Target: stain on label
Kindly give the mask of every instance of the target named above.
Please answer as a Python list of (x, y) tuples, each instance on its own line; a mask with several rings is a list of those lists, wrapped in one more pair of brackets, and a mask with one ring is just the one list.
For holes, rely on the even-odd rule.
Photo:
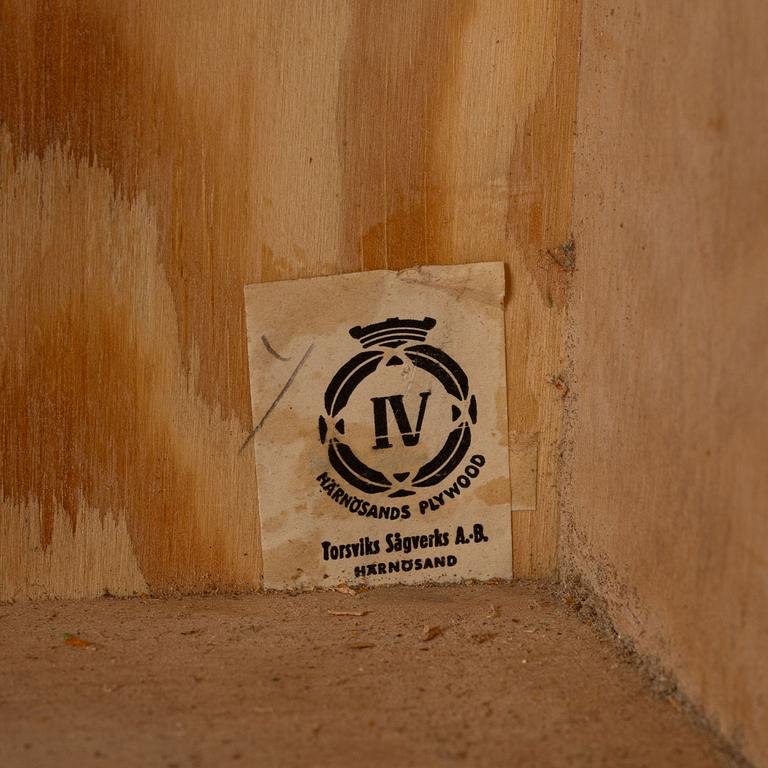
[(339, 583), (409, 583), (511, 577), (511, 510), (508, 467), (503, 310), (504, 275), (501, 263), (412, 268), (398, 273), (381, 271), (246, 286), (246, 303), (254, 428), (252, 435), (257, 464), (265, 588), (331, 587)]

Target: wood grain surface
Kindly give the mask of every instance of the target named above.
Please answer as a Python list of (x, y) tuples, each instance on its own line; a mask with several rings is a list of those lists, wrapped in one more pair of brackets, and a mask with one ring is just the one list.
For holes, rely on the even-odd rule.
[(3, 1), (0, 5), (0, 319), (3, 343), (0, 349), (0, 598), (251, 589), (260, 586), (257, 492), (253, 455), (237, 452), (251, 429), (242, 291), (246, 283), (386, 267), (501, 260), (509, 264), (506, 312), (515, 571), (520, 576), (551, 576), (555, 573), (558, 526), (555, 480), (563, 403), (563, 334), (568, 280), (574, 267), (571, 234), (572, 169), (580, 6), (575, 2), (178, 2)]
[(768, 765), (768, 504), (768, 417), (768, 261), (762, 244), (768, 239), (768, 83), (767, 4), (759, 0), (730, 3), (664, 4), (648, 0), (627, 4), (598, 0), (585, 6), (579, 98), (579, 135), (576, 152), (575, 229), (582, 256), (575, 278), (573, 302), (573, 369), (577, 398), (567, 460), (571, 480), (565, 511), (565, 571), (584, 577), (605, 601), (618, 631), (672, 673), (677, 683), (757, 765)]

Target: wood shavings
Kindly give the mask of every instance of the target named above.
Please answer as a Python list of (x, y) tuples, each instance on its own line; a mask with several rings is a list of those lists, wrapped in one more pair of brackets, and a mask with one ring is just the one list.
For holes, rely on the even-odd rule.
[(65, 644), (71, 647), (84, 649), (95, 650), (96, 648), (95, 644), (88, 640), (65, 632), (64, 639)]
[(424, 631), (420, 639), (424, 642), (430, 641), (443, 634), (445, 629), (441, 626), (436, 625), (434, 626), (425, 626)]
[(334, 588), (335, 591), (340, 593), (349, 595), (353, 596), (357, 596), (358, 592), (353, 588), (344, 584), (340, 584)]

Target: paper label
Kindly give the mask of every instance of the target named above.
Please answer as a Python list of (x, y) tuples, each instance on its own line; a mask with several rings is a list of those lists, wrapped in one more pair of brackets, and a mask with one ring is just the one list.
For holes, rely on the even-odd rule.
[(265, 588), (290, 589), (364, 583), (370, 584), (436, 582), (511, 577), (511, 514), (507, 441), (506, 388), (503, 311), (504, 273), (501, 262), (422, 267), (397, 272), (379, 271), (252, 285), (245, 288), (251, 384)]

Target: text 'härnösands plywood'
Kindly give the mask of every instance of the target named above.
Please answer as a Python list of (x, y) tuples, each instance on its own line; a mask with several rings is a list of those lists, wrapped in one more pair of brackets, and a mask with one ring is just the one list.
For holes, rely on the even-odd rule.
[(250, 368), (265, 588), (300, 588), (348, 583), (409, 583), (511, 577), (511, 533), (503, 309), (504, 269), (500, 262), (468, 265), (419, 267), (398, 272), (380, 271), (246, 286), (246, 303)]

